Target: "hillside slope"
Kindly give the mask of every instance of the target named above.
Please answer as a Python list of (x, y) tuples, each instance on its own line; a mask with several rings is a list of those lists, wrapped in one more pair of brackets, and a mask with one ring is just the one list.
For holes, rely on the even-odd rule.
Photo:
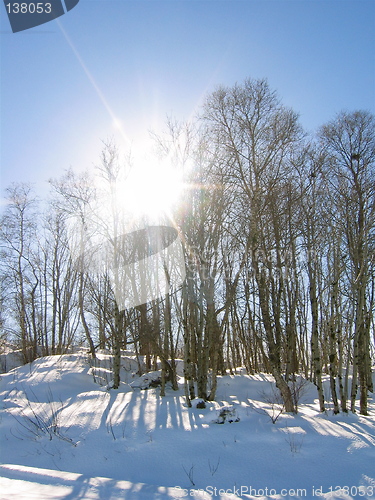
[(1, 376), (0, 389), (0, 492), (0, 499), (124, 499), (128, 500), (190, 498), (210, 499), (263, 498), (271, 499), (324, 497), (340, 499), (375, 498), (375, 398), (370, 399), (370, 416), (319, 414), (314, 385), (304, 384), (297, 415), (280, 414), (271, 378), (267, 375), (248, 376), (240, 369), (237, 374), (220, 377), (216, 402), (207, 404), (206, 408), (186, 408), (182, 389), (177, 392), (168, 389), (166, 397), (161, 398), (159, 388), (140, 390), (143, 380), (135, 377), (137, 366), (134, 356), (124, 357), (121, 390), (108, 390), (109, 372), (109, 356), (100, 355), (100, 366), (93, 367), (86, 356), (78, 354), (43, 358)]

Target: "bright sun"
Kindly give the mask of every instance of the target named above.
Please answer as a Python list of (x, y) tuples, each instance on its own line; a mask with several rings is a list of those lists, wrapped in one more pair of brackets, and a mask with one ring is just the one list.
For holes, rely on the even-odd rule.
[(182, 177), (177, 170), (166, 162), (143, 162), (135, 163), (126, 179), (119, 188), (118, 193), (123, 208), (136, 216), (159, 217), (165, 215), (169, 215), (173, 207), (180, 197), (183, 189)]

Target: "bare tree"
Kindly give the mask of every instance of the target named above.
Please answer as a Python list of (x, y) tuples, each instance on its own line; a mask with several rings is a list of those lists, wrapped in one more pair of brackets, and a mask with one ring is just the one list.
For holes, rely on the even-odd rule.
[(371, 372), (370, 343), (370, 326), (373, 314), (371, 307), (370, 290), (372, 281), (374, 261), (375, 203), (375, 117), (364, 110), (350, 113), (344, 112), (338, 115), (336, 119), (321, 128), (320, 136), (326, 155), (325, 169), (330, 178), (331, 194), (337, 211), (341, 217), (341, 226), (346, 242), (350, 266), (350, 279), (352, 299), (355, 306), (353, 375), (351, 397), (351, 410), (355, 412), (355, 401), (357, 390), (357, 373), (359, 378), (360, 394), (360, 412), (367, 415), (367, 391), (373, 391)]
[(221, 87), (207, 98), (204, 108), (204, 117), (211, 134), (210, 139), (217, 146), (216, 153), (226, 161), (232, 179), (242, 203), (242, 211), (236, 216), (247, 221), (243, 224), (247, 229), (249, 236), (248, 248), (257, 287), (257, 292), (268, 353), (268, 360), (277, 385), (283, 397), (287, 412), (295, 410), (289, 386), (282, 374), (281, 357), (282, 335), (279, 296), (283, 284), (276, 277), (278, 265), (273, 263), (273, 253), (278, 253), (277, 243), (280, 239), (282, 230), (283, 209), (277, 210), (278, 203), (285, 192), (291, 168), (290, 158), (294, 147), (300, 142), (301, 132), (296, 113), (282, 106), (275, 93), (271, 91), (266, 81), (248, 79), (241, 85), (236, 85), (232, 88)]
[[(90, 204), (95, 198), (95, 189), (91, 178), (88, 173), (84, 173), (78, 176), (70, 170), (61, 179), (55, 180), (49, 180), (54, 192), (59, 197), (54, 200), (54, 205), (58, 211), (62, 214), (65, 222), (72, 220), (78, 220), (82, 227), (86, 226)], [(89, 256), (85, 254), (85, 249), (83, 248), (81, 253), (73, 256), (75, 263), (75, 270), (77, 271), (79, 280), (78, 289), (78, 305), (81, 323), (89, 346), (91, 355), (95, 358), (95, 347), (86, 318), (84, 301), (87, 281), (87, 263)], [(78, 227), (73, 225), (71, 231), (76, 232)], [(55, 279), (60, 280), (59, 276), (55, 274)], [(65, 230), (69, 230), (65, 225)]]
[(13, 184), (7, 191), (8, 203), (2, 217), (0, 238), (1, 238), (3, 262), (2, 267), (5, 286), (11, 289), (11, 296), (14, 318), (17, 324), (17, 336), (20, 342), (24, 363), (31, 361), (37, 356), (37, 346), (38, 342), (36, 321), (34, 308), (35, 304), (35, 295), (37, 291), (39, 281), (37, 269), (36, 252), (37, 232), (36, 199), (29, 185), (23, 184)]

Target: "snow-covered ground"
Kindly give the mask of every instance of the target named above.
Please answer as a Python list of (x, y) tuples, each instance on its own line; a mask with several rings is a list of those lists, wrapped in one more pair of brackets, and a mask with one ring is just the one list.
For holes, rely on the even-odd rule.
[[(160, 397), (160, 388), (141, 390), (146, 380), (134, 378), (137, 364), (133, 356), (124, 357), (121, 390), (108, 390), (107, 384), (110, 379), (108, 356), (102, 354), (100, 363), (94, 368), (84, 354), (44, 358), (0, 376), (0, 496), (1, 500), (46, 499), (124, 499), (128, 500), (177, 499), (298, 499), (333, 498), (338, 499), (375, 498), (375, 400), (370, 398), (370, 417), (348, 414), (333, 415), (331, 410), (319, 415), (315, 388), (310, 384), (304, 386), (297, 415), (279, 414), (270, 377), (266, 375), (247, 376), (243, 370), (219, 379), (216, 403), (207, 404), (206, 408), (186, 408), (182, 387), (177, 393), (168, 388), (165, 398)], [(223, 407), (231, 408), (226, 414)]]

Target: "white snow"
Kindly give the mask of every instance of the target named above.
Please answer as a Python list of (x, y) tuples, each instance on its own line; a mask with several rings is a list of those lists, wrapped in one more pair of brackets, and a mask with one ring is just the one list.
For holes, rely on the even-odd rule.
[[(248, 376), (242, 368), (237, 374), (219, 377), (216, 402), (206, 404), (205, 408), (187, 407), (183, 395), (183, 385), (177, 393), (168, 386), (166, 397), (160, 397), (160, 388), (141, 390), (142, 382), (148, 377), (137, 378), (138, 364), (133, 356), (124, 356), (121, 376), (124, 381), (119, 390), (108, 390), (110, 379), (109, 355), (101, 354), (94, 367), (83, 353), (45, 357), (0, 376), (0, 500), (57, 499), (115, 499), (138, 500), (195, 498), (203, 500), (332, 498), (337, 499), (375, 498), (375, 400), (370, 398), (370, 416), (347, 414), (333, 415), (331, 408), (324, 414), (319, 414), (315, 386), (306, 384), (297, 415), (283, 413), (278, 416), (278, 404), (272, 405), (272, 377), (263, 374)], [(224, 406), (236, 417), (219, 425), (221, 410)]]

